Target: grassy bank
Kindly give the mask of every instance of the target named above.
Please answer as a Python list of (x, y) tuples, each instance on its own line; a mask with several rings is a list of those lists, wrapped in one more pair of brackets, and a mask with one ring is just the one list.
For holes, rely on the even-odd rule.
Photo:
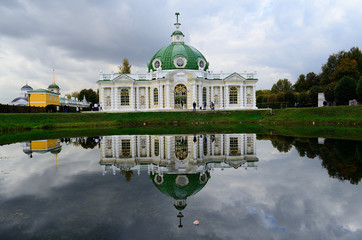
[(191, 128), (199, 128), (204, 125), (220, 125), (223, 127), (234, 124), (252, 124), (275, 125), (287, 126), (292, 125), (303, 125), (336, 126), (340, 125), (349, 126), (362, 126), (362, 106), (342, 106), (340, 107), (308, 108), (295, 108), (276, 110), (266, 110), (234, 111), (198, 111), (194, 112), (190, 111), (176, 112), (143, 112), (121, 113), (48, 113), (0, 114), (0, 129), (1, 133), (29, 130), (71, 128), (102, 128), (113, 127), (128, 128), (133, 127), (181, 126), (190, 125)]

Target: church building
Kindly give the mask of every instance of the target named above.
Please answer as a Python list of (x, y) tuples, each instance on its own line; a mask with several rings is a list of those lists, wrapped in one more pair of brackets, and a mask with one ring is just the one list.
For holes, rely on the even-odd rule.
[(179, 30), (178, 13), (176, 13), (177, 21), (175, 24), (176, 29), (171, 36), (171, 43), (157, 51), (155, 55), (151, 58), (148, 64), (148, 73), (142, 74), (106, 74), (101, 70), (98, 83), (100, 97), (99, 99), (104, 111), (110, 112), (133, 111), (156, 111), (178, 109), (192, 109), (196, 105), (197, 109), (209, 109), (212, 104), (216, 110), (229, 110), (256, 109), (256, 84), (258, 80), (255, 76), (257, 73), (222, 73), (214, 73), (209, 70), (209, 63), (203, 54), (195, 48), (184, 43), (184, 34)]

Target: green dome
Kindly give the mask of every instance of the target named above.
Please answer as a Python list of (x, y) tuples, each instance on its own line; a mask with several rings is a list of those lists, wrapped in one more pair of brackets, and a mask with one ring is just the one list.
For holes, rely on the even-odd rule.
[(205, 57), (195, 48), (184, 43), (183, 40), (183, 34), (180, 30), (173, 31), (172, 37), (176, 39), (169, 45), (162, 48), (153, 56), (148, 64), (148, 71), (156, 71), (159, 66), (163, 70), (180, 69), (188, 69), (197, 70), (200, 68), (207, 71), (209, 65)]
[(59, 86), (55, 84), (50, 84), (52, 85), (49, 85), (48, 89), (59, 89)]
[[(191, 174), (164, 174), (162, 181), (157, 182), (157, 178), (158, 174), (151, 174), (150, 177), (155, 186), (163, 193), (175, 199), (185, 199), (190, 196), (195, 194), (201, 190), (205, 186), (207, 182), (210, 177), (210, 175), (207, 171), (204, 178), (201, 178), (201, 173)], [(187, 177), (187, 182), (183, 182), (183, 185), (177, 184), (179, 176)]]

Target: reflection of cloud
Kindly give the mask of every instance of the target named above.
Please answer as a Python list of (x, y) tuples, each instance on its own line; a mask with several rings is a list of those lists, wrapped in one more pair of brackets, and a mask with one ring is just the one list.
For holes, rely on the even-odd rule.
[[(64, 144), (58, 160), (58, 168), (56, 169), (51, 155), (34, 155), (34, 159), (29, 159), (22, 153), (21, 146), (15, 144), (0, 147), (0, 170), (16, 169), (16, 171), (1, 177), (4, 181), (0, 182), (0, 238), (13, 234), (21, 239), (30, 238), (30, 234), (45, 234), (50, 228), (56, 236), (93, 236), (97, 233), (106, 239), (118, 238), (139, 239), (149, 238), (180, 239), (190, 238), (197, 239), (309, 239), (313, 238), (358, 240), (362, 233), (362, 211), (357, 200), (362, 198), (362, 190), (360, 186), (330, 178), (318, 159), (300, 158), (293, 147), (289, 152), (274, 156), (269, 153), (274, 149), (269, 141), (257, 141), (257, 148), (260, 163), (257, 170), (229, 169), (211, 171), (211, 177), (206, 186), (194, 196), (187, 198), (188, 206), (183, 212), (184, 229), (178, 229), (177, 211), (173, 208), (174, 200), (164, 195), (154, 187), (147, 174), (135, 175), (129, 183), (125, 182), (120, 174), (103, 176), (99, 162), (99, 149), (85, 149)], [(196, 229), (191, 223), (197, 218), (201, 224)], [(81, 233), (75, 231), (74, 228), (82, 229)], [(19, 227), (25, 231), (19, 232)]]

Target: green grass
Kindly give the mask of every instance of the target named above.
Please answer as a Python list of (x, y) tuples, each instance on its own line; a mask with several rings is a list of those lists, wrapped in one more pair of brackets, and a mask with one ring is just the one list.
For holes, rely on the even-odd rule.
[[(332, 135), (327, 132), (335, 132), (341, 139), (343, 136), (340, 126), (349, 127), (345, 129), (346, 133), (352, 134), (354, 139), (358, 138), (358, 134), (362, 135), (361, 131), (362, 121), (362, 106), (339, 106), (337, 107), (309, 108), (291, 108), (271, 111), (267, 110), (227, 111), (207, 111), (161, 112), (102, 113), (46, 113), (0, 114), (0, 142), (11, 142), (18, 133), (24, 134), (26, 130), (42, 130), (51, 129), (51, 132), (66, 133), (76, 133), (83, 134), (89, 132), (90, 128), (96, 135), (106, 135), (101, 133), (112, 131), (119, 132), (123, 134), (155, 134), (178, 133), (217, 132), (238, 132), (245, 131), (249, 132), (252, 128), (255, 133), (266, 131), (277, 131), (284, 134), (302, 134), (307, 131), (309, 135), (320, 135), (318, 131), (329, 137)], [(319, 129), (306, 127), (319, 126)], [(41, 131), (43, 137), (46, 131)], [(99, 134), (96, 132), (100, 129), (102, 130)]]

